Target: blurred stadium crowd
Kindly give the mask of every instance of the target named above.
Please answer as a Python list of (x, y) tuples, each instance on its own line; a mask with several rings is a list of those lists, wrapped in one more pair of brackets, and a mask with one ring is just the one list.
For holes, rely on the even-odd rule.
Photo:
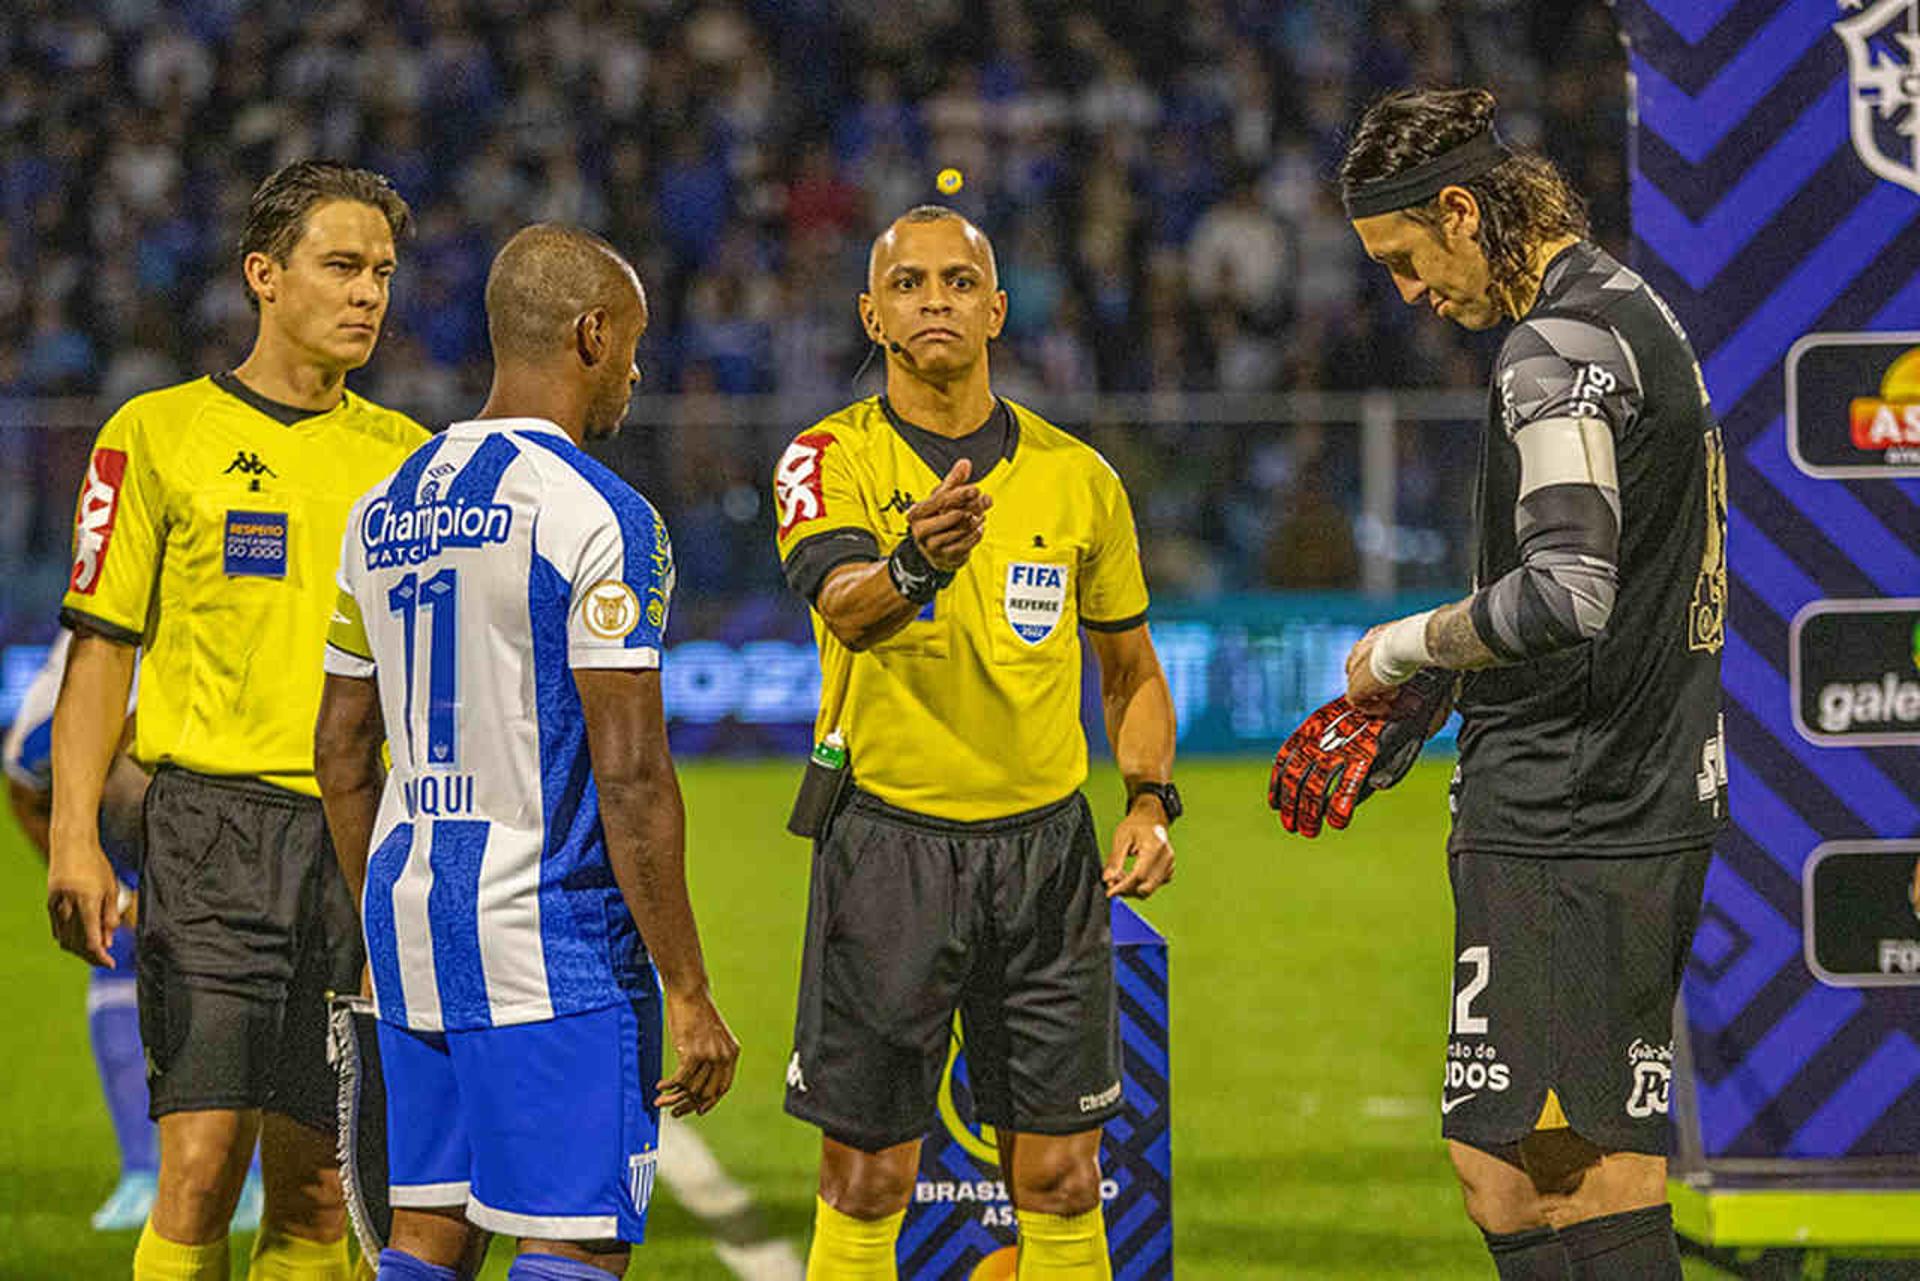
[[(684, 394), (671, 423), (628, 445), (636, 478), (674, 522), (684, 585), (695, 592), (777, 585), (761, 495), (773, 452), (814, 413), (850, 399), (865, 346), (852, 311), (871, 233), (902, 208), (935, 198), (933, 173), (950, 164), (967, 175), (955, 203), (994, 236), (1011, 312), (994, 360), (998, 389), (1036, 404), (1067, 392), (1336, 390), (1480, 384), (1488, 343), (1410, 313), (1358, 250), (1330, 183), (1345, 125), (1368, 98), (1398, 84), (1473, 81), (1496, 87), (1508, 136), (1546, 149), (1591, 199), (1598, 238), (1620, 251), (1626, 222), (1622, 53), (1602, 1), (1137, 0), (1106, 6), (1051, 0), (697, 0), (412, 0), (256, 5), (237, 0), (15, 0), (0, 9), (0, 400), (86, 395), (107, 408), (137, 391), (236, 363), (254, 324), (231, 257), (249, 190), (279, 162), (311, 154), (352, 159), (388, 173), (418, 213), (380, 352), (355, 386), (432, 424), (477, 406), (487, 377), (481, 286), (491, 252), (512, 228), (536, 218), (598, 228), (633, 256), (652, 295), (654, 327), (642, 350), (647, 391)], [(1098, 441), (1132, 477), (1159, 591), (1352, 585), (1357, 468), (1350, 434), (1307, 425), (1279, 433), (1178, 426)], [(44, 494), (46, 475), (66, 477), (89, 432), (39, 433), (17, 407), (0, 417), (0, 567), (63, 557), (69, 493)], [(1452, 465), (1418, 433), (1401, 434), (1400, 518), (1444, 525), (1472, 459)], [(783, 421), (723, 427), (701, 406), (746, 392), (778, 396)], [(1457, 554), (1434, 556), (1440, 581), (1456, 575)]]

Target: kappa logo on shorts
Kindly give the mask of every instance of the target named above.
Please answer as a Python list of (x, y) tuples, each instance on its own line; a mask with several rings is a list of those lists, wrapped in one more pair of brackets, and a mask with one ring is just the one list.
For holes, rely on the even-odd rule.
[(1629, 1116), (1640, 1119), (1669, 1114), (1674, 1047), (1672, 1041), (1657, 1047), (1637, 1037), (1627, 1051), (1627, 1058), (1633, 1074), (1632, 1084), (1625, 1110)]
[(799, 1053), (796, 1049), (792, 1055), (786, 1073), (786, 1083), (788, 1087), (802, 1093), (809, 1092), (803, 1075)]
[(98, 585), (117, 516), (117, 507), (127, 463), (127, 455), (123, 450), (99, 448), (92, 455), (76, 514), (75, 557), (69, 584), (70, 590), (90, 596)]
[(1015, 562), (1008, 565), (1003, 600), (1007, 620), (1013, 631), (1028, 645), (1037, 645), (1051, 635), (1063, 615), (1069, 574), (1067, 566), (1041, 563)]
[(622, 640), (637, 627), (641, 617), (639, 602), (633, 590), (621, 580), (609, 579), (595, 584), (589, 589), (582, 606), (583, 621), (588, 631), (603, 640)]
[(810, 432), (796, 438), (781, 457), (775, 469), (775, 488), (780, 510), (779, 534), (784, 537), (794, 526), (825, 516), (822, 469), (824, 452), (834, 441), (834, 436), (824, 432)]

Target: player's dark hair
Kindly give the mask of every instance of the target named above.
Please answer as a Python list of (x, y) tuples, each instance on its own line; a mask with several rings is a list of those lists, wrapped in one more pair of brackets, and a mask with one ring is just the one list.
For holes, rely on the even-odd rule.
[[(237, 248), (242, 264), (250, 253), (263, 253), (284, 265), (305, 230), (308, 214), (319, 204), (343, 199), (373, 206), (384, 215), (396, 242), (411, 230), (412, 210), (386, 177), (376, 172), (332, 161), (305, 160), (289, 163), (270, 175), (253, 193)], [(257, 311), (258, 301), (250, 285), (245, 285), (249, 301)]]
[(487, 278), (484, 297), (491, 346), (496, 362), (544, 360), (565, 347), (571, 328), (583, 314), (597, 307), (613, 308), (623, 294), (639, 288), (637, 275), (622, 254), (608, 241), (585, 228), (559, 223), (538, 223), (518, 230), (495, 256)]
[[(1513, 313), (1530, 267), (1533, 250), (1542, 243), (1568, 235), (1584, 237), (1589, 232), (1586, 204), (1552, 162), (1536, 152), (1509, 147), (1507, 158), (1489, 171), (1458, 184), (1473, 195), (1481, 211), (1476, 240), (1487, 259), (1492, 284), (1500, 301)], [(1493, 129), (1495, 95), (1481, 88), (1443, 90), (1399, 90), (1376, 100), (1366, 111), (1355, 130), (1340, 169), (1341, 183), (1349, 189), (1399, 175)], [(1438, 195), (1430, 201), (1399, 211), (1438, 233), (1443, 218)]]

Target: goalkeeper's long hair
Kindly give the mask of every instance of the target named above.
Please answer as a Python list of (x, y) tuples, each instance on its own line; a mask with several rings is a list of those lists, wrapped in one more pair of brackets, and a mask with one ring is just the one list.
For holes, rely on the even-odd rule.
[[(1508, 158), (1486, 173), (1459, 184), (1474, 196), (1481, 211), (1476, 240), (1487, 259), (1495, 298), (1510, 315), (1518, 316), (1535, 247), (1560, 237), (1588, 235), (1587, 204), (1550, 160), (1537, 152), (1509, 147)], [(1496, 106), (1494, 94), (1482, 88), (1440, 90), (1400, 90), (1384, 96), (1369, 106), (1356, 129), (1339, 171), (1342, 183), (1351, 186), (1393, 177), (1492, 129)], [(1438, 195), (1430, 202), (1401, 211), (1439, 234), (1442, 217)]]

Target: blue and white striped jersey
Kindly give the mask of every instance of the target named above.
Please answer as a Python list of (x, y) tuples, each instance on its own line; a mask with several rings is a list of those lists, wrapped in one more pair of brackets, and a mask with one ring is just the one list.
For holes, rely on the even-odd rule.
[(376, 1005), (383, 1020), (419, 1030), (463, 1030), (541, 1020), (602, 1007), (654, 986), (653, 969), (608, 864), (574, 668), (657, 668), (674, 576), (666, 527), (646, 500), (549, 422), (529, 418), (457, 423), (421, 448), (352, 509), (343, 546), (340, 602), (329, 636), (325, 668), (334, 674), (376, 678), (392, 759), (373, 838), (362, 909)]
[[(52, 789), (52, 722), (71, 647), (72, 633), (63, 627), (51, 644), (37, 672), (25, 691), (0, 748), (0, 762), (8, 775), (33, 791), (46, 792)], [(133, 711), (138, 683), (138, 654), (135, 657), (135, 676), (129, 692), (129, 715)]]
[(6, 773), (24, 786), (39, 792), (50, 791), (52, 786), (51, 753), (51, 731), (53, 716), (71, 642), (71, 633), (62, 629), (50, 648), (46, 658), (25, 691), (0, 750)]

